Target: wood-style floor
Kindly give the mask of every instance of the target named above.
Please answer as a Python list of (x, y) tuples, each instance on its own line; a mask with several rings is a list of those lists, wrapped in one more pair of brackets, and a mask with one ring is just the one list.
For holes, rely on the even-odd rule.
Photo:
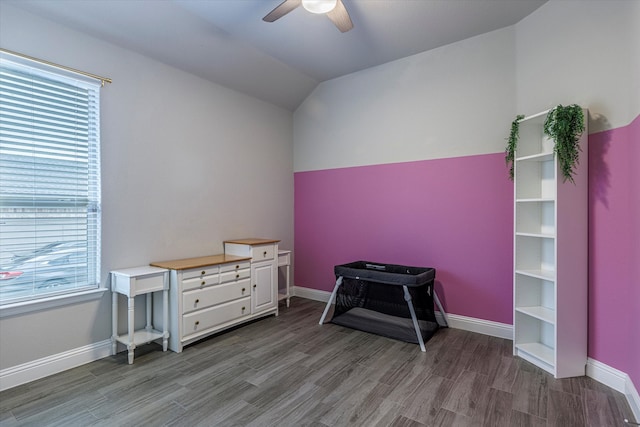
[(137, 348), (134, 365), (128, 365), (125, 352), (0, 393), (0, 425), (67, 426), (494, 426), (624, 426), (624, 417), (633, 418), (623, 395), (587, 377), (558, 380), (530, 364), (512, 356), (511, 341), (453, 329), (441, 329), (427, 344), (427, 353), (422, 353), (417, 346), (329, 324), (318, 326), (324, 304), (294, 297), (289, 308), (281, 307), (279, 318), (272, 316), (189, 346), (183, 353), (164, 352), (155, 344)]

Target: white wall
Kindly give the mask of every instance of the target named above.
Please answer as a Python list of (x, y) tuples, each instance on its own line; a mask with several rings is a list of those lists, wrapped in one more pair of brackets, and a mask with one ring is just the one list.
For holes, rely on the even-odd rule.
[(590, 110), (589, 133), (628, 125), (640, 112), (640, 2), (625, 0), (593, 1), (575, 0), (551, 0), (516, 25), (517, 77), (517, 112), (527, 115), (537, 113), (561, 104), (566, 105), (576, 103)]
[(577, 103), (591, 109), (590, 133), (626, 125), (640, 112), (640, 2), (624, 0), (599, 1), (589, 0), (552, 0), (516, 25), (321, 83), (294, 113), (294, 171), (304, 171), (501, 152), (505, 148), (509, 125), (518, 113), (530, 115), (560, 104)]
[(512, 26), (322, 83), (316, 89), (294, 113), (294, 171), (302, 171), (493, 153), (504, 150), (509, 123), (513, 120), (515, 108), (515, 38)]
[[(73, 31), (2, 3), (0, 17), (0, 44), (4, 48), (112, 78), (114, 83), (102, 89), (101, 113), (102, 137), (102, 193), (103, 211), (102, 280), (106, 283), (109, 270), (147, 264), (154, 261), (221, 253), (223, 239), (256, 236), (282, 239), (281, 247), (293, 248), (292, 116), (290, 112), (193, 76), (142, 56)], [(106, 293), (101, 300), (0, 320), (0, 370), (108, 339), (111, 334), (110, 294)]]

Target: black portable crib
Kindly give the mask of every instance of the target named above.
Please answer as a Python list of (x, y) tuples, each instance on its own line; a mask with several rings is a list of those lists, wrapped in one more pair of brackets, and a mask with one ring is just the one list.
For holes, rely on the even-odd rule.
[(434, 289), (435, 269), (362, 261), (334, 266), (336, 284), (319, 323), (324, 323), (332, 303), (335, 301), (335, 308), (330, 322), (336, 324), (407, 342), (419, 344), (422, 351), (426, 351), (424, 343), (430, 339), (439, 327), (434, 310), (434, 297), (446, 323), (446, 316)]

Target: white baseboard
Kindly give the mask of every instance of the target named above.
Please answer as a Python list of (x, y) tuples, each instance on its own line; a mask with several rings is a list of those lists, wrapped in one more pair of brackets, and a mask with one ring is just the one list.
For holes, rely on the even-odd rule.
[(104, 341), (92, 344), (43, 358), (5, 369), (0, 371), (0, 391), (4, 390), (76, 367), (111, 355), (112, 344), (110, 339)]
[(636, 388), (628, 375), (627, 374), (627, 378), (625, 390), (625, 395), (633, 413), (635, 418), (636, 422), (640, 422), (640, 395), (637, 388)]
[(629, 375), (624, 372), (620, 371), (594, 359), (588, 358), (587, 361), (586, 372), (587, 376), (625, 395), (636, 420), (640, 420), (640, 396)]
[(622, 393), (625, 393), (626, 384), (628, 376), (627, 374), (594, 359), (588, 358), (586, 368), (586, 375), (615, 390)]
[(513, 340), (513, 326), (508, 324), (453, 314), (447, 314), (449, 327), (478, 333), (510, 340)]
[(302, 287), (294, 286), (292, 289), (292, 295), (299, 297), (316, 301), (324, 302), (326, 303), (329, 299), (331, 292)]
[[(513, 338), (513, 329), (512, 325), (458, 315), (452, 314), (446, 314), (450, 328), (460, 329), (497, 337), (512, 340)], [(324, 302), (328, 302), (331, 292), (295, 286), (293, 289), (293, 295), (304, 298)], [(444, 317), (440, 312), (436, 312), (436, 319), (440, 325), (445, 325)]]

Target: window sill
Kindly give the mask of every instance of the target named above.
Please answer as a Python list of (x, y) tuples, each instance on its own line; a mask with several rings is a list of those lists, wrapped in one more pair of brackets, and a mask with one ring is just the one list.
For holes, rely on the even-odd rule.
[(0, 306), (0, 318), (16, 316), (38, 311), (46, 310), (72, 304), (100, 299), (108, 289), (105, 287), (72, 294), (62, 295), (30, 301), (8, 304)]

